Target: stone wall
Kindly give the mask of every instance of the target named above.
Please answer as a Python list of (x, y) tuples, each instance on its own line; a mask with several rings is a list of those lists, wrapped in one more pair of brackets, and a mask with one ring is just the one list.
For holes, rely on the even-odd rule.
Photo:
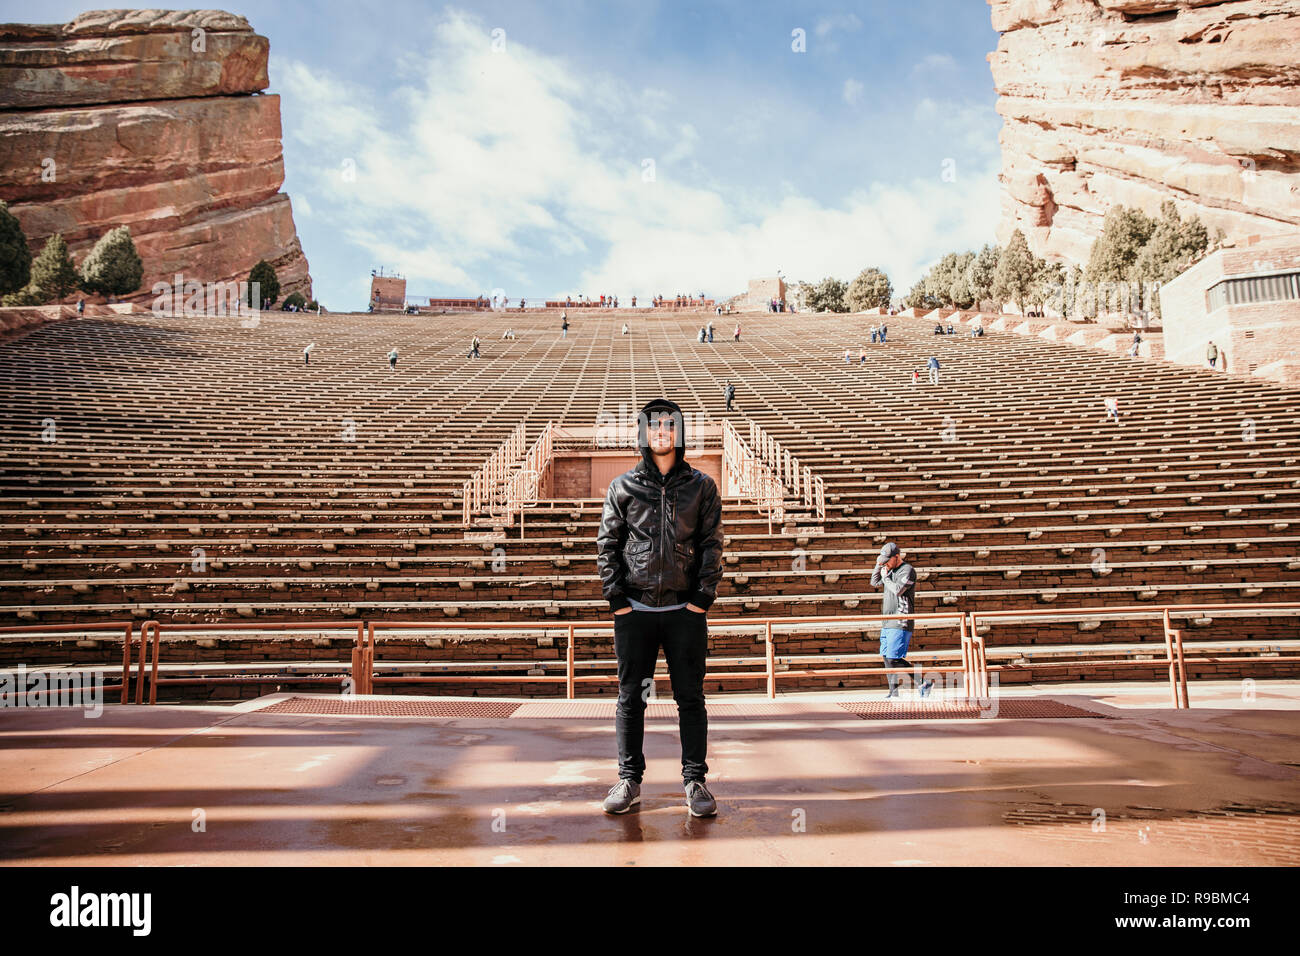
[(1224, 277), (1239, 277), (1300, 269), (1300, 234), (1289, 238), (1246, 244), (1210, 254), (1160, 290), (1164, 327), (1165, 359), (1192, 366), (1206, 367), (1206, 345), (1212, 340), (1219, 350), (1218, 370), (1231, 374), (1256, 375), (1287, 384), (1300, 384), (1300, 300), (1228, 305), (1209, 312), (1206, 292)]

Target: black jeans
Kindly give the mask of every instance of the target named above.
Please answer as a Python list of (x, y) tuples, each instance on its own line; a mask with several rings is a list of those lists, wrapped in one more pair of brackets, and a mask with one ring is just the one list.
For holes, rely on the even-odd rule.
[[(883, 657), (884, 666), (888, 668), (903, 668), (911, 666), (905, 658), (893, 658)], [(890, 694), (896, 693), (900, 679), (900, 675), (893, 673), (888, 673), (887, 678)]]
[(706, 778), (707, 720), (704, 692), (704, 679), (708, 640), (705, 614), (682, 608), (674, 611), (656, 612), (635, 610), (614, 616), (614, 643), (618, 667), (619, 689), (615, 720), (619, 762), (619, 777), (641, 783), (645, 767), (643, 748), (645, 710), (661, 645), (667, 662), (673, 695), (678, 709), (683, 782)]

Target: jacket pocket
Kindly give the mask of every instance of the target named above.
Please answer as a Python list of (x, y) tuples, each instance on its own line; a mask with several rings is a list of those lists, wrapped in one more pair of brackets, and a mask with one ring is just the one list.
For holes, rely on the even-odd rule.
[(626, 571), (626, 583), (631, 587), (643, 589), (651, 587), (650, 576), (653, 553), (653, 541), (646, 539), (628, 541), (625, 545), (623, 551), (623, 558)]
[(686, 591), (690, 589), (693, 577), (693, 572), (695, 560), (695, 548), (692, 542), (676, 543), (674, 548), (673, 565), (671, 569), (670, 580), (667, 584), (668, 588), (675, 591)]

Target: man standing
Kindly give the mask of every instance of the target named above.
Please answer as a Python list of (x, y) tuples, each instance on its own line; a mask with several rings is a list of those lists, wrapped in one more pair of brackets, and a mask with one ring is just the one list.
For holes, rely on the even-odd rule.
[[(904, 561), (904, 556), (895, 542), (887, 542), (881, 550), (871, 577), (871, 586), (884, 588), (881, 614), (909, 614), (913, 612), (916, 575), (912, 566)], [(910, 644), (914, 622), (909, 619), (884, 622), (881, 632), (881, 654), (887, 668), (909, 667), (906, 657)], [(890, 672), (887, 676), (889, 687), (887, 699), (897, 697), (898, 675)], [(927, 696), (934, 680), (928, 680), (919, 686), (919, 696)]]
[(939, 382), (939, 374), (940, 364), (937, 357), (932, 356), (928, 359), (929, 377), (930, 383), (937, 385)]
[(398, 357), (398, 350), (396, 346), (394, 346), (387, 355), (391, 371), (395, 371), (395, 369)]
[(638, 446), (643, 460), (609, 484), (599, 528), (597, 566), (604, 596), (614, 614), (614, 639), (619, 685), (615, 725), (619, 756), (619, 781), (610, 790), (602, 806), (607, 813), (625, 813), (638, 803), (645, 762), (643, 750), (644, 716), (648, 696), (653, 693), (655, 664), (662, 644), (678, 709), (686, 803), (691, 816), (713, 816), (718, 806), (706, 786), (707, 717), (703, 687), (708, 638), (705, 614), (715, 599), (722, 572), (721, 500), (715, 480), (689, 465), (684, 458), (684, 421), (680, 408), (670, 400), (656, 399), (647, 404), (638, 415)]
[(1209, 368), (1211, 369), (1215, 368), (1218, 355), (1218, 349), (1214, 342), (1210, 342), (1207, 347), (1206, 355)]
[(726, 410), (731, 411), (735, 393), (735, 387), (728, 381), (725, 386), (724, 393), (726, 404)]
[(562, 312), (562, 323), (561, 328), (562, 334), (562, 338), (567, 338), (567, 331), (569, 327), (567, 316), (567, 311)]

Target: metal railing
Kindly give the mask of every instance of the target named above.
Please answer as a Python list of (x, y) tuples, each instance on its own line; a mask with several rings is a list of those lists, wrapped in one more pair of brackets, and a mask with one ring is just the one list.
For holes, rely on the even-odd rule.
[[(12, 626), (0, 627), (0, 636), (11, 633), (20, 634), (53, 634), (84, 633), (90, 635), (95, 635), (94, 639), (106, 638), (112, 635), (121, 634), (123, 638), (123, 652), (121, 694), (120, 704), (128, 703), (128, 684), (127, 677), (131, 661), (132, 639), (135, 625), (128, 621), (110, 621), (94, 624), (63, 624)], [(55, 692), (56, 688), (51, 687), (45, 691), (21, 692), (28, 696)], [(118, 685), (105, 685), (104, 690), (118, 689)], [(4, 664), (0, 663), (0, 670), (4, 670)]]
[(524, 535), (524, 509), (537, 504), (541, 479), (553, 457), (555, 425), (548, 420), (539, 436), (528, 450), (519, 468), (512, 470), (503, 483), (499, 507), (492, 509), (493, 517), (512, 525), (515, 515), (519, 514), (521, 539)]
[[(120, 702), (130, 702), (131, 666), (137, 667), (133, 702), (144, 704), (144, 685), (149, 684), (148, 702), (156, 705), (159, 686), (239, 684), (333, 684), (357, 694), (371, 694), (376, 684), (417, 683), (507, 683), (564, 682), (568, 699), (575, 699), (576, 684), (617, 680), (616, 674), (577, 674), (576, 637), (581, 632), (612, 629), (613, 621), (608, 616), (597, 620), (502, 622), (421, 621), (165, 623), (153, 619), (138, 625), (139, 654), (133, 655), (137, 634), (131, 622), (16, 626), (0, 628), (0, 635), (68, 633), (123, 634)], [(923, 666), (926, 673), (960, 673), (964, 697), (973, 701), (990, 697), (990, 673), (1060, 668), (1167, 667), (1172, 706), (1180, 709), (1190, 707), (1187, 670), (1193, 664), (1300, 663), (1300, 655), (1246, 656), (1205, 656), (1173, 626), (1174, 619), (1211, 615), (1268, 617), (1300, 614), (1300, 603), (1139, 606), (945, 612), (903, 615), (863, 615), (709, 619), (711, 632), (763, 631), (764, 658), (733, 658), (736, 663), (764, 662), (761, 671), (712, 671), (706, 680), (764, 680), (769, 698), (776, 696), (778, 679), (844, 677), (908, 672), (897, 668), (855, 666), (790, 670), (789, 663), (833, 662), (877, 655), (777, 655), (778, 636), (802, 629), (859, 627), (904, 618), (935, 626), (955, 626), (958, 638), (956, 648), (916, 653), (952, 658), (958, 663)], [(563, 674), (448, 674), (388, 677), (376, 673), (376, 634), (391, 631), (530, 633), (562, 632), (567, 636)], [(163, 633), (210, 637), (262, 632), (309, 632), (353, 641), (350, 660), (336, 662), (343, 674), (321, 675), (275, 673), (266, 675), (159, 677)], [(983, 631), (994, 622), (1095, 619), (1159, 621), (1164, 639), (1164, 657), (1143, 653), (1130, 659), (1093, 658), (990, 665)], [(217, 663), (215, 667), (229, 671), (271, 666), (267, 662)], [(1110, 648), (1111, 644), (1070, 644), (1069, 651), (1087, 652)], [(493, 667), (519, 669), (539, 662), (493, 662)], [(315, 660), (283, 665), (288, 667), (325, 666), (332, 662)], [(467, 662), (441, 661), (436, 666), (465, 668)], [(583, 662), (593, 666), (614, 664), (594, 659)]]
[[(1079, 667), (1144, 667), (1167, 666), (1172, 706), (1179, 709), (1189, 707), (1186, 672), (1188, 663), (1300, 662), (1300, 656), (1276, 656), (1252, 658), (1188, 656), (1182, 630), (1172, 627), (1172, 617), (1203, 616), (1206, 612), (1264, 617), (1278, 615), (1300, 614), (1300, 603), (1257, 603), (1253, 604), (1222, 604), (1142, 606), (978, 611), (969, 611), (971, 631), (983, 642), (980, 623), (1054, 619), (1058, 621), (1104, 619), (1161, 621), (1166, 656), (1160, 658), (1144, 655), (1140, 658), (1096, 660), (1040, 661), (1024, 664), (984, 664), (982, 669), (986, 682), (988, 672)], [(1105, 645), (1071, 645), (1080, 649)]]
[(773, 522), (782, 522), (785, 516), (785, 489), (780, 479), (743, 438), (731, 422), (724, 419), (722, 423), (723, 443), (723, 468), (729, 480), (730, 489), (739, 497), (753, 499), (760, 514), (768, 518), (768, 534), (772, 533)]
[[(200, 632), (213, 637), (225, 632), (258, 631), (338, 631), (341, 637), (355, 634), (350, 664), (350, 680), (355, 681), (362, 662), (357, 653), (365, 623), (346, 624), (311, 622), (235, 622), (216, 624), (165, 623), (150, 619), (141, 625), (139, 636), (140, 646), (134, 703), (141, 704), (146, 680), (149, 685), (149, 704), (157, 704), (157, 690), (160, 685), (187, 685), (285, 683), (310, 683), (341, 684), (341, 678), (334, 676), (293, 675), (289, 679), (282, 674), (265, 677), (205, 676), (182, 678), (158, 677), (162, 632)], [(130, 654), (124, 651), (123, 678), (123, 703), (126, 703), (126, 687), (129, 681), (129, 666)], [(151, 669), (146, 676), (146, 655)], [(133, 642), (128, 635), (128, 646)], [(234, 670), (239, 665), (228, 665)]]
[(749, 420), (750, 437), (749, 444), (756, 456), (771, 472), (782, 488), (784, 494), (787, 488), (790, 495), (802, 501), (803, 505), (816, 520), (825, 521), (825, 502), (824, 479), (814, 475), (809, 467), (800, 463), (798, 457), (794, 455), (756, 422)]
[[(361, 670), (353, 681), (357, 694), (371, 694), (376, 684), (467, 683), (565, 683), (566, 699), (576, 700), (575, 691), (577, 683), (607, 683), (618, 680), (617, 673), (577, 674), (575, 653), (576, 637), (579, 631), (612, 630), (612, 618), (595, 621), (552, 622), (460, 622), (388, 621), (366, 622), (365, 633), (358, 636)], [(482, 675), (451, 674), (383, 676), (376, 673), (376, 634), (384, 630), (437, 632), (441, 631), (508, 632), (562, 631), (566, 634), (564, 674)], [(904, 619), (937, 625), (956, 625), (960, 636), (957, 649), (939, 652), (960, 661), (953, 665), (925, 665), (924, 673), (961, 673), (963, 693), (968, 700), (987, 695), (987, 678), (982, 681), (974, 671), (983, 660), (979, 640), (969, 633), (964, 611), (930, 614), (821, 616), (755, 619), (721, 618), (708, 620), (709, 632), (763, 630), (765, 649), (763, 658), (733, 658), (741, 664), (763, 661), (762, 671), (719, 671), (705, 674), (704, 680), (765, 680), (768, 697), (777, 697), (777, 678), (808, 677), (858, 677), (870, 674), (912, 673), (911, 669), (882, 667), (821, 668), (809, 670), (781, 670), (776, 652), (778, 632), (810, 625), (851, 627)], [(406, 660), (391, 663), (398, 668), (420, 663)], [(613, 665), (613, 661), (592, 660), (586, 663)], [(655, 675), (655, 680), (668, 679), (668, 675)]]
[(505, 480), (511, 468), (523, 454), (526, 440), (525, 425), (521, 420), (502, 444), (485, 460), (484, 464), (463, 483), (463, 525), (469, 526), (473, 514), (484, 510), (495, 502), (501, 485)]

